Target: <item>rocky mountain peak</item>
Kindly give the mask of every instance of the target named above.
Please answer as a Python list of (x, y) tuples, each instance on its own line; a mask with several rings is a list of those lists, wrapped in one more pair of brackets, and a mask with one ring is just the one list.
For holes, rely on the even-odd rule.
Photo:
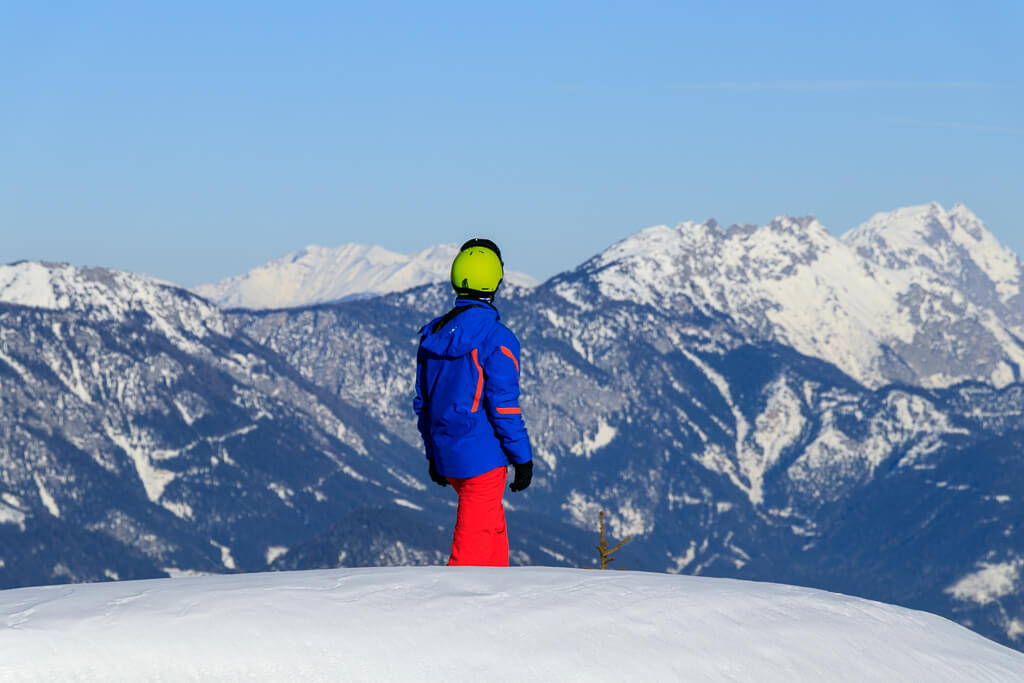
[[(666, 310), (683, 310), (690, 304), (706, 314), (724, 313), (753, 338), (782, 342), (807, 355), (825, 359), (873, 388), (892, 382), (910, 382), (930, 386), (946, 386), (972, 378), (1003, 386), (1020, 376), (1014, 367), (1024, 367), (1024, 347), (1017, 341), (1024, 333), (1024, 297), (1019, 296), (1024, 272), (1017, 257), (995, 239), (980, 220), (963, 204), (948, 211), (935, 202), (881, 213), (840, 239), (832, 235), (816, 218), (779, 216), (764, 226), (732, 226), (724, 230), (712, 221), (648, 228), (616, 244), (564, 279), (595, 289), (608, 298), (651, 305)], [(568, 293), (572, 286), (564, 283), (559, 291)], [(976, 353), (963, 353), (968, 344)]]
[(924, 205), (914, 206), (876, 214), (870, 219), (842, 237), (842, 241), (855, 249), (861, 256), (875, 264), (899, 271), (907, 271), (915, 280), (936, 278), (945, 284), (959, 288), (968, 287), (978, 296), (986, 295), (984, 290), (991, 290), (1003, 304), (1020, 294), (1024, 268), (1019, 257), (997, 240), (979, 218), (963, 204), (958, 204), (948, 211), (936, 202)]
[(821, 254), (836, 246), (837, 242), (817, 220), (810, 216), (797, 218), (781, 216), (766, 225), (733, 225), (724, 229), (713, 219), (703, 222), (683, 222), (673, 228), (663, 225), (647, 228), (611, 246), (582, 267), (581, 271), (597, 272), (610, 297), (644, 297), (643, 292), (656, 291), (662, 293), (681, 292), (691, 296), (696, 278), (708, 278), (711, 288), (719, 288), (723, 276), (732, 283), (748, 282), (765, 278), (775, 279), (792, 273), (793, 269), (813, 261)]
[(219, 310), (186, 290), (144, 275), (95, 267), (78, 267), (67, 264), (24, 261), (0, 266), (0, 303), (57, 311), (72, 311), (83, 314), (91, 320), (123, 320), (131, 315), (143, 313), (158, 327), (173, 330), (185, 329), (196, 336), (204, 336), (209, 332), (224, 334), (225, 323)]

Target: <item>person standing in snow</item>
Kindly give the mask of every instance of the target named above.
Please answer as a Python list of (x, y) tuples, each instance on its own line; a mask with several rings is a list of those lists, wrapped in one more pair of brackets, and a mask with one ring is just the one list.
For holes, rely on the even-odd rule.
[(421, 328), (417, 362), (415, 410), (425, 447), (430, 479), (441, 486), (452, 485), (458, 496), (458, 508), (449, 565), (509, 566), (509, 549), (502, 498), (509, 464), (515, 468), (511, 492), (526, 490), (532, 479), (532, 455), (528, 436), (519, 405), (520, 345), (515, 335), (501, 323), (492, 301), (503, 279), (503, 264), (498, 246), (488, 239), (472, 239), (463, 244), (451, 267), (451, 282), (457, 296), (453, 309)]

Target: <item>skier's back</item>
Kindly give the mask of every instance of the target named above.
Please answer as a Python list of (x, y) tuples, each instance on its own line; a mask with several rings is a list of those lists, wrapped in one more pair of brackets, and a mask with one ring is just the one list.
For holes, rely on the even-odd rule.
[(514, 334), (501, 323), (492, 302), (504, 274), (499, 248), (489, 240), (474, 239), (464, 244), (452, 265), (452, 284), (458, 295), (453, 310), (423, 326), (417, 361), (416, 399), (414, 405), (426, 451), (431, 479), (443, 486), (451, 484), (460, 497), (450, 563), (508, 566), (508, 545), (502, 500), (508, 464), (515, 465), (515, 479), (510, 489), (517, 492), (528, 487), (532, 476), (531, 448), (519, 405), (520, 345)]

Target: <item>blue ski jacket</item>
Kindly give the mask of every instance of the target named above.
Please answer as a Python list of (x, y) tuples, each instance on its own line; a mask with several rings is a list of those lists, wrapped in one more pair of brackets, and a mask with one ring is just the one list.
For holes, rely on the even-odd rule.
[(457, 299), (455, 307), (446, 315), (435, 319), (422, 328), (417, 360), (416, 393), (414, 405), (428, 460), (433, 460), (439, 473), (445, 477), (470, 478), (512, 463), (525, 463), (532, 458), (528, 435), (519, 406), (519, 367), (520, 345), (514, 334), (500, 322), (498, 312), (490, 304), (470, 299)]

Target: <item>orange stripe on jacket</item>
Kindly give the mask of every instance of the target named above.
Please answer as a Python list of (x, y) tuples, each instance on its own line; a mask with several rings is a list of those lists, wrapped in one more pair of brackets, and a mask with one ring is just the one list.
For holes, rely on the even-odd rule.
[(504, 408), (498, 407), (500, 408), (496, 408), (496, 412), (500, 414), (521, 414), (521, 411), (519, 407), (508, 407)]
[(473, 362), (478, 372), (478, 377), (474, 400), (471, 410), (474, 413), (478, 411), (484, 385), (484, 372), (479, 362), (477, 349), (473, 349), (471, 353)]
[(519, 363), (510, 349), (502, 345), (500, 348), (501, 352), (510, 358), (511, 358), (518, 372), (519, 372)]

